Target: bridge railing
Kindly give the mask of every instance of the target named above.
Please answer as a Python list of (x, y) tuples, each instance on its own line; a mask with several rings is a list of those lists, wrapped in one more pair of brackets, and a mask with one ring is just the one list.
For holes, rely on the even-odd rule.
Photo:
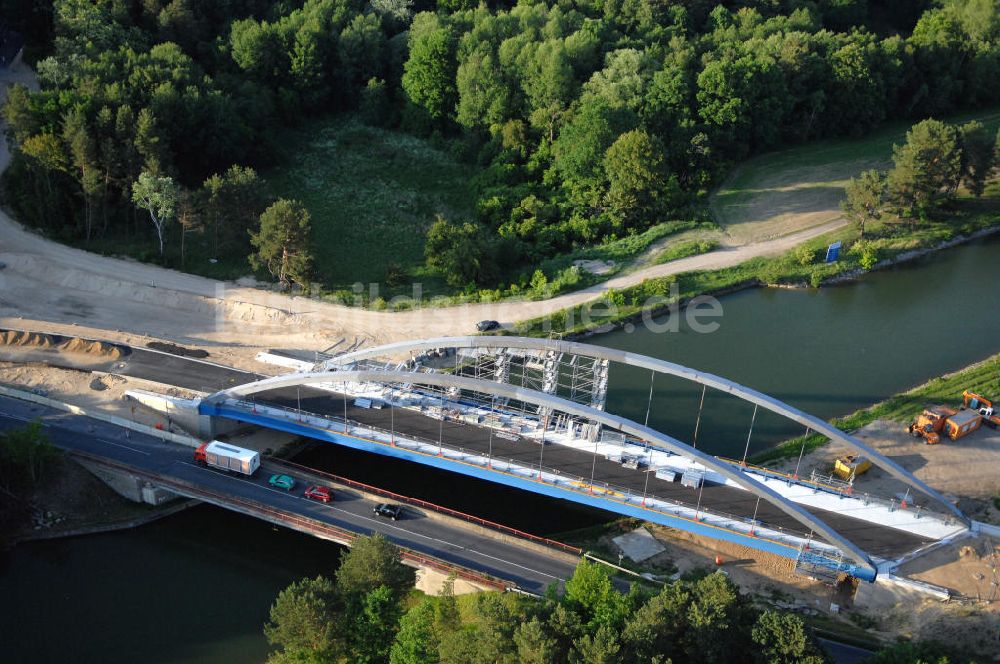
[(421, 499), (403, 495), (378, 487), (359, 482), (355, 480), (305, 466), (288, 460), (269, 457), (269, 460), (326, 478), (339, 483), (400, 502), (430, 510), (455, 518), (541, 544), (570, 553), (577, 555), (583, 555), (583, 549), (561, 542), (522, 531), (518, 529), (426, 501)]
[[(852, 498), (861, 501), (865, 506), (875, 505), (885, 508), (890, 512), (901, 511), (912, 513), (915, 519), (926, 517), (940, 521), (947, 525), (951, 525), (958, 522), (954, 516), (930, 509), (922, 505), (915, 504), (915, 499), (901, 499), (887, 498), (867, 492), (861, 492), (855, 491), (853, 485), (845, 482), (843, 486), (838, 486), (813, 478), (799, 477), (764, 467), (750, 464), (743, 467), (750, 469), (755, 473), (786, 482), (810, 487), (817, 491), (834, 495)], [(737, 466), (742, 466), (741, 462), (723, 457), (718, 458)]]
[[(71, 455), (120, 470), (154, 483), (167, 489), (172, 489), (194, 498), (212, 501), (227, 506), (241, 507), (246, 510), (267, 516), (284, 524), (295, 526), (313, 532), (320, 531), (348, 545), (362, 535), (319, 520), (278, 509), (261, 502), (231, 494), (221, 493), (179, 478), (169, 478), (96, 455), (81, 451), (72, 451)], [(406, 547), (400, 546), (403, 559), (415, 564), (430, 567), (466, 580), (500, 590), (507, 590), (511, 588), (510, 584), (484, 573), (475, 573), (465, 568), (415, 551)]]
[[(313, 413), (292, 407), (263, 402), (229, 399), (224, 404), (230, 407), (237, 406), (246, 412), (259, 414), (258, 407), (287, 412), (298, 416), (301, 425), (324, 431), (330, 430), (305, 419), (339, 424), (346, 435), (358, 437), (364, 440), (390, 446), (404, 447), (407, 441), (460, 453), (464, 457), (456, 461), (520, 479), (528, 479), (524, 475), (509, 471), (511, 467), (533, 472), (532, 481), (567, 489), (562, 485), (544, 479), (546, 473), (578, 485), (576, 491), (626, 505), (662, 514), (669, 517), (739, 532), (724, 521), (742, 524), (750, 536), (788, 546), (798, 547), (803, 539), (811, 539), (812, 534), (805, 531), (797, 531), (749, 517), (706, 508), (696, 504), (684, 503), (648, 492), (641, 493), (629, 488), (605, 482), (591, 482), (590, 478), (568, 474), (559, 469), (538, 464), (529, 464), (499, 457), (489, 457), (479, 451), (446, 445), (442, 442), (407, 433), (403, 435), (377, 426), (352, 421), (339, 415)], [(391, 439), (389, 443), (358, 435), (357, 429), (378, 433)], [(650, 500), (671, 506), (665, 509), (650, 504)], [(486, 464), (473, 461), (469, 458), (487, 459)], [(780, 536), (761, 534), (762, 529)], [(497, 463), (508, 465), (506, 470), (497, 467)], [(409, 450), (415, 453), (424, 454), (418, 450)], [(694, 512), (693, 517), (685, 512)]]

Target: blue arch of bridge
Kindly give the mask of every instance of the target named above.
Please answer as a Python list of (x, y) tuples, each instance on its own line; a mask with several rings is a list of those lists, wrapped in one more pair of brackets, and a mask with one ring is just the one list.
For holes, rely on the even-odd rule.
[(222, 404), (229, 398), (236, 398), (280, 388), (319, 383), (371, 382), (379, 383), (419, 384), (442, 387), (451, 387), (520, 400), (586, 418), (640, 438), (653, 446), (687, 457), (718, 473), (773, 505), (801, 523), (838, 549), (860, 566), (875, 569), (875, 565), (867, 554), (815, 515), (734, 467), (667, 435), (627, 419), (549, 394), (507, 384), (448, 374), (369, 370), (344, 370), (333, 372), (318, 372), (283, 375), (229, 388), (205, 398), (200, 407), (205, 414), (211, 414), (209, 407)]
[[(326, 429), (316, 428), (290, 418), (273, 417), (260, 410), (255, 412), (229, 406), (224, 402), (204, 402), (198, 406), (200, 414), (239, 421), (329, 442), (355, 449), (401, 459), (540, 494), (577, 503), (692, 533), (745, 546), (795, 560), (799, 555), (799, 547), (790, 544), (713, 525), (698, 520), (571, 490), (543, 482), (500, 472), (445, 457), (439, 457)], [(873, 583), (878, 573), (875, 565), (865, 565), (845, 560), (832, 568)]]

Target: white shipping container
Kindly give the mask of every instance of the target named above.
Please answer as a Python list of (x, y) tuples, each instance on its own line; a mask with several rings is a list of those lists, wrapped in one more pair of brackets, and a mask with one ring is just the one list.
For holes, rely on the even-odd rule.
[(230, 444), (212, 440), (205, 448), (205, 461), (209, 466), (250, 476), (260, 467), (260, 457), (258, 452), (238, 447)]
[(671, 482), (675, 481), (677, 473), (673, 470), (669, 468), (657, 468), (655, 472), (655, 478)]
[(681, 484), (686, 487), (695, 488), (699, 488), (702, 484), (704, 480), (704, 473), (697, 471), (692, 471), (690, 470), (683, 473), (681, 480)]

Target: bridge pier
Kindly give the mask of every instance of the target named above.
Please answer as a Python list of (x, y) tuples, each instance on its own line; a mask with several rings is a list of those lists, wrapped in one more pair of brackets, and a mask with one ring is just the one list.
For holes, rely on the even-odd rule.
[(200, 398), (188, 399), (139, 390), (128, 390), (125, 397), (132, 402), (133, 408), (140, 406), (150, 411), (166, 417), (170, 424), (178, 426), (192, 435), (207, 441), (215, 439), (220, 435), (232, 433), (240, 428), (240, 424), (234, 421), (203, 414), (199, 412)]
[(146, 480), (138, 477), (127, 472), (82, 459), (74, 459), (82, 466), (119, 495), (133, 502), (159, 506), (180, 498), (180, 496), (163, 488), (155, 486)]

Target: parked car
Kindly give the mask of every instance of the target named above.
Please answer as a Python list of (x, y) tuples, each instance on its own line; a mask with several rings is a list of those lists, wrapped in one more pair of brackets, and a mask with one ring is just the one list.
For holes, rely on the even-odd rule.
[(304, 495), (307, 498), (322, 502), (327, 503), (333, 500), (333, 493), (329, 488), (315, 485), (311, 485), (305, 490)]
[(388, 518), (395, 521), (402, 517), (402, 509), (400, 505), (390, 504), (386, 504), (379, 504), (374, 507), (374, 515)]
[(268, 481), (269, 485), (273, 487), (282, 489), (286, 491), (291, 491), (295, 486), (296, 482), (292, 477), (282, 474), (273, 474)]
[(481, 320), (476, 326), (478, 331), (483, 332), (495, 330), (500, 328), (500, 323), (495, 320)]

